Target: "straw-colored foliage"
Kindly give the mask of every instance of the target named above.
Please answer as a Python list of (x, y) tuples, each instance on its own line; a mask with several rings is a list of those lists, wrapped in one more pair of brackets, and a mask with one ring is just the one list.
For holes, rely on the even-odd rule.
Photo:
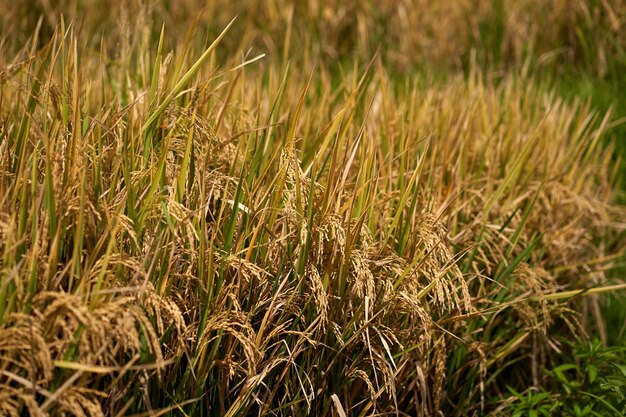
[[(523, 64), (529, 56), (537, 56), (540, 64), (558, 61), (570, 65), (583, 64), (603, 76), (610, 70), (612, 58), (626, 50), (626, 0), (466, 0), (444, 1), (414, 0), (315, 0), (305, 1), (287, 0), (215, 1), (181, 0), (170, 2), (155, 0), (60, 0), (6, 2), (2, 22), (8, 34), (26, 41), (41, 15), (44, 32), (50, 34), (59, 23), (61, 12), (68, 18), (76, 16), (93, 32), (110, 31), (112, 22), (128, 21), (139, 15), (138, 29), (145, 32), (152, 16), (163, 22), (173, 37), (184, 37), (191, 22), (209, 28), (215, 35), (237, 14), (240, 23), (233, 28), (224, 45), (231, 48), (256, 46), (276, 56), (298, 61), (310, 54), (319, 54), (325, 59), (334, 60), (356, 53), (362, 57), (369, 57), (378, 50), (395, 69), (406, 70), (419, 63), (437, 67), (459, 66), (467, 63), (472, 51), (478, 51), (484, 60), (499, 63)], [(133, 41), (132, 36), (122, 34), (117, 43), (108, 43), (107, 48), (117, 48), (125, 42)]]
[[(121, 415), (146, 412), (197, 415), (363, 415), (400, 412), (407, 415), (456, 415), (493, 410), (487, 400), (507, 397), (499, 382), (533, 380), (560, 352), (559, 335), (583, 336), (591, 322), (580, 322), (579, 310), (597, 305), (597, 294), (572, 301), (559, 293), (607, 284), (605, 273), (623, 246), (624, 208), (613, 204), (614, 154), (603, 142), (611, 119), (582, 102), (568, 103), (536, 86), (528, 75), (506, 75), (495, 84), (476, 71), (440, 83), (414, 76), (392, 78), (389, 62), (401, 69), (415, 60), (457, 60), (468, 52), (475, 19), (494, 10), (469, 2), (381, 2), (313, 2), (293, 8), (287, 1), (249, 3), (218, 46), (189, 29), (195, 13), (214, 30), (238, 11), (221, 2), (199, 15), (196, 2), (102, 2), (99, 12), (72, 1), (40, 2), (31, 10), (5, 5), (4, 30), (0, 57), (0, 415)], [(577, 4), (569, 13), (539, 16), (557, 21), (546, 33), (544, 23), (517, 18), (538, 3), (564, 7), (565, 2), (528, 0), (505, 6), (507, 29), (502, 52), (522, 59), (521, 38), (542, 43), (562, 26), (590, 11)], [(608, 1), (588, 19), (610, 19), (625, 7), (622, 1)], [(361, 56), (345, 66), (331, 60), (356, 47)], [(374, 57), (375, 44), (383, 39), (394, 46)], [(269, 56), (251, 63), (261, 51)], [(417, 20), (424, 30), (409, 28)]]

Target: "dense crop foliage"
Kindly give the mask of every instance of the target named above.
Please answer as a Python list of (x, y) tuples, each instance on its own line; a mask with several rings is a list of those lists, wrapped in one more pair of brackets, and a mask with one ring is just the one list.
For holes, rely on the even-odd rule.
[[(626, 209), (616, 203), (616, 184), (623, 174), (610, 134), (620, 121), (583, 100), (565, 100), (539, 83), (527, 64), (534, 55), (540, 63), (563, 51), (569, 65), (587, 68), (595, 76), (608, 77), (621, 62), (626, 34), (622, 1), (580, 2), (565, 11), (561, 1), (425, 2), (250, 2), (241, 6), (219, 1), (203, 9), (200, 1), (97, 2), (97, 10), (79, 1), (4, 3), (0, 49), (0, 415), (368, 415), (372, 414), (433, 415), (508, 414), (538, 407), (574, 407), (567, 397), (546, 405), (554, 381), (563, 357), (576, 349), (569, 343), (593, 333), (608, 338), (602, 311), (603, 294), (620, 294), (626, 283), (610, 276), (623, 258)], [(607, 368), (620, 370), (621, 349), (603, 351), (595, 341), (590, 348)], [(613, 410), (624, 406), (623, 396), (607, 399)], [(486, 70), (501, 63), (512, 70), (502, 73)], [(446, 67), (446, 77), (436, 77), (429, 71)], [(592, 400), (580, 393), (583, 408)]]

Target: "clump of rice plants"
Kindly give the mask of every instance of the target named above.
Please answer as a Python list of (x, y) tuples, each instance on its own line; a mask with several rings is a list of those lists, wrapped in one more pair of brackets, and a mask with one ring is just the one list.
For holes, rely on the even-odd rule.
[[(538, 87), (527, 73), (508, 73), (496, 83), (473, 67), (467, 75), (452, 75), (441, 83), (412, 75), (398, 80), (381, 54), (337, 64), (315, 53), (315, 47), (302, 41), (295, 25), (284, 35), (282, 51), (251, 52), (248, 44), (260, 27), (242, 18), (229, 22), (207, 40), (197, 27), (152, 22), (166, 6), (120, 9), (120, 17), (98, 21), (71, 2), (59, 2), (86, 15), (73, 20), (46, 8), (29, 40), (4, 39), (0, 52), (0, 415), (367, 415), (371, 414), (444, 415), (486, 414), (502, 410), (514, 392), (545, 383), (540, 373), (557, 365), (565, 343), (603, 327), (598, 298), (603, 292), (624, 290), (626, 284), (606, 278), (623, 253), (625, 208), (614, 203), (614, 184), (619, 175), (613, 146), (602, 143), (613, 120), (580, 100), (570, 104)], [(106, 38), (94, 29), (109, 24)], [(244, 34), (236, 43), (230, 31)]]

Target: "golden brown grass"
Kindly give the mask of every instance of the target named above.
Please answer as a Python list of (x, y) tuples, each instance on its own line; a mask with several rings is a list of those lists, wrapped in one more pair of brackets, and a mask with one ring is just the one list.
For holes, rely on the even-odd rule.
[[(4, 38), (0, 65), (0, 412), (9, 415), (161, 415), (248, 415), (488, 414), (509, 395), (502, 385), (541, 384), (540, 369), (554, 362), (563, 348), (560, 336), (573, 338), (604, 322), (598, 313), (599, 295), (608, 283), (606, 275), (623, 249), (624, 208), (613, 204), (613, 185), (618, 174), (611, 147), (602, 143), (612, 118), (595, 113), (587, 102), (568, 103), (537, 87), (525, 72), (505, 75), (496, 84), (475, 70), (440, 83), (414, 76), (394, 78), (386, 65), (391, 60), (414, 59), (406, 52), (414, 47), (454, 59), (468, 48), (445, 41), (461, 26), (463, 5), (432, 10), (450, 20), (422, 40), (418, 31), (402, 30), (401, 21), (420, 10), (409, 4), (374, 13), (372, 3), (310, 3), (302, 16), (280, 2), (264, 3), (257, 18), (246, 8), (227, 34), (199, 50), (197, 31), (179, 39), (196, 1), (170, 7), (119, 6), (111, 1), (107, 16), (83, 10), (70, 24), (47, 1), (40, 4), (43, 21), (25, 44), (28, 13), (15, 9), (6, 33), (21, 33), (21, 38)], [(341, 54), (352, 30), (362, 34), (357, 47), (364, 58), (342, 66), (327, 59)], [(398, 33), (380, 35), (395, 47), (374, 58), (369, 26), (399, 29)], [(219, 3), (200, 17), (215, 24), (234, 12)], [(249, 43), (265, 40), (267, 58), (255, 60), (260, 51), (248, 51)], [(151, 22), (153, 16), (171, 19), (162, 30)], [(316, 58), (315, 41), (329, 49)], [(73, 2), (59, 2), (65, 10), (78, 10)], [(390, 25), (376, 26), (375, 18), (391, 19)], [(513, 39), (502, 44), (516, 54)], [(596, 288), (582, 298), (576, 290)], [(614, 10), (622, 3), (601, 2)], [(579, 315), (590, 310), (596, 320)], [(440, 59), (426, 54), (418, 59)]]
[(159, 26), (149, 26), (153, 20), (164, 23), (172, 39), (182, 39), (194, 23), (207, 29), (215, 36), (235, 15), (239, 16), (239, 24), (232, 29), (224, 44), (228, 48), (257, 47), (277, 58), (288, 58), (298, 62), (309, 54), (319, 54), (325, 61), (342, 60), (354, 53), (361, 57), (371, 57), (379, 49), (386, 62), (396, 70), (409, 70), (417, 64), (426, 64), (434, 68), (468, 66), (472, 51), (478, 53), (483, 62), (501, 66), (521, 67), (528, 64), (527, 59), (537, 60), (538, 68), (556, 63), (560, 66), (581, 65), (601, 76), (622, 67), (626, 50), (626, 0), (461, 0), (453, 1), (403, 0), (399, 1), (379, 0), (315, 0), (303, 2), (291, 0), (254, 0), (245, 2), (182, 0), (171, 2), (148, 0), (92, 0), (38, 1), (5, 2), (2, 19), (3, 33), (25, 43), (41, 17), (44, 36), (50, 36), (59, 23), (62, 15), (67, 19), (77, 17), (83, 27), (94, 35), (105, 33), (113, 36), (104, 45), (110, 52), (138, 41), (142, 37), (114, 31), (115, 26), (131, 22), (147, 38), (156, 37)]

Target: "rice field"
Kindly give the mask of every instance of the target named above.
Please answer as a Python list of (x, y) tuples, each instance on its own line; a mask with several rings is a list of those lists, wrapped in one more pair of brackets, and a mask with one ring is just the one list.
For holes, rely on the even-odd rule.
[(623, 188), (626, 111), (618, 99), (626, 62), (626, 0), (606, 0), (316, 1), (19, 0), (0, 4), (0, 416), (349, 416), (384, 415), (423, 416), (621, 415), (626, 409), (626, 279), (626, 209)]

